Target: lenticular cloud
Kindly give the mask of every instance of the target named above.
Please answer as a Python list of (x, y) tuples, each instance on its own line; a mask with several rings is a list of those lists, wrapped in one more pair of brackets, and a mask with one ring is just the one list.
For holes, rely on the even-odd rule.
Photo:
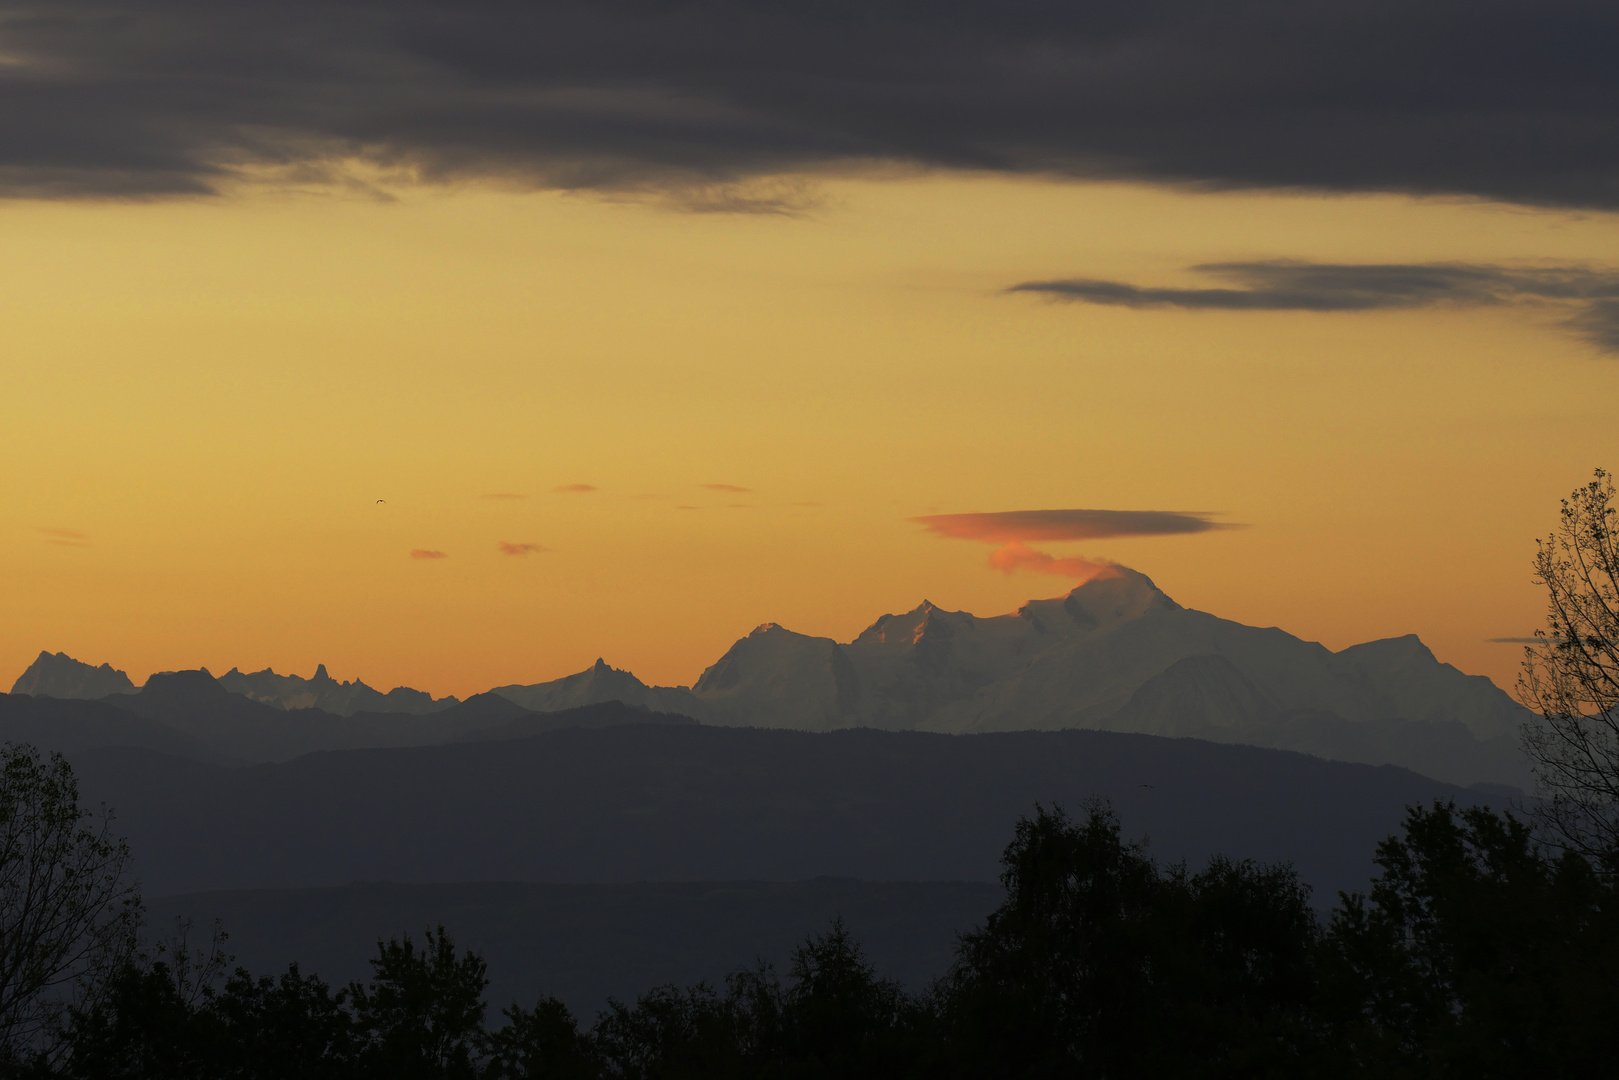
[(1208, 513), (1180, 511), (1130, 511), (1087, 509), (1057, 509), (932, 515), (911, 518), (939, 537), (972, 540), (999, 545), (989, 558), (989, 565), (1009, 574), (1021, 569), (1086, 581), (1116, 573), (1117, 565), (1110, 560), (1076, 556), (1060, 557), (1030, 547), (1028, 541), (1068, 541), (1189, 534), (1241, 526), (1212, 521)]

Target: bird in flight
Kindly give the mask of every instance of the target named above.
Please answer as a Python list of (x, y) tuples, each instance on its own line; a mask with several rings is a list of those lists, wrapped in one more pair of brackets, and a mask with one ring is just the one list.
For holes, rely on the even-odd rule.
[(385, 504), (386, 500), (384, 499), (377, 499), (375, 504)]

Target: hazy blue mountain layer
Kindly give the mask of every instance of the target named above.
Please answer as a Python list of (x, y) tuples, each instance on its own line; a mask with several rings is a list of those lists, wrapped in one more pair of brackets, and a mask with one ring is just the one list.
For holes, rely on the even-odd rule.
[(961, 737), (864, 729), (822, 734), (673, 724), (571, 727), (528, 738), (399, 749), (368, 749), (311, 754), (287, 763), (231, 768), (137, 748), (98, 747), (71, 755), (87, 802), (116, 806), (148, 893), (333, 885), (352, 882), (797, 880), (826, 875), (873, 880), (993, 880), (1013, 823), (1037, 802), (1075, 807), (1098, 795), (1114, 801), (1129, 835), (1149, 834), (1160, 856), (1200, 863), (1215, 852), (1267, 860), (1291, 859), (1324, 897), (1365, 884), (1375, 843), (1395, 831), (1407, 805), (1443, 796), (1473, 802), (1485, 796), (1396, 768), (1330, 762), (1294, 753), (1185, 739), (1091, 731), (1000, 733)]
[(102, 700), (90, 701), (21, 694), (0, 695), (0, 743), (28, 743), (48, 752), (74, 753), (97, 747), (137, 747), (161, 751), (173, 755), (221, 761), (222, 757), (204, 741), (159, 721), (141, 716)]
[(148, 901), (151, 926), (161, 933), (181, 917), (207, 928), (217, 917), (229, 935), (226, 949), (253, 972), (274, 974), (296, 959), (304, 973), (320, 973), (330, 984), (368, 978), (377, 940), (445, 925), (460, 945), (480, 952), (489, 961), (489, 1003), (496, 1010), (516, 1000), (527, 1006), (544, 994), (557, 995), (586, 1019), (603, 1007), (609, 994), (628, 1000), (661, 983), (722, 985), (724, 975), (764, 958), (785, 973), (792, 949), (840, 915), (880, 972), (919, 991), (951, 963), (957, 933), (975, 927), (1002, 898), (1000, 886), (985, 882), (870, 882), (824, 878), (794, 882), (651, 883), (568, 885), (535, 883), (363, 884), (304, 890), (258, 890), (181, 895)]
[(569, 726), (603, 726), (626, 723), (695, 724), (690, 718), (609, 702), (538, 715), (494, 694), (479, 695), (431, 714), (367, 713), (338, 716), (314, 709), (284, 710), (228, 692), (205, 671), (155, 674), (140, 692), (89, 701), (0, 694), (0, 741), (28, 742), (48, 751), (74, 752), (95, 747), (141, 747), (231, 765), (286, 761), (311, 752), (347, 748), (430, 745), (469, 738), (509, 738)]

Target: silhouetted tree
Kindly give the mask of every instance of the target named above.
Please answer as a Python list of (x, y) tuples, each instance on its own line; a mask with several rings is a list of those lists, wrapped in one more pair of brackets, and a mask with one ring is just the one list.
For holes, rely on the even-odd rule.
[(470, 1080), (476, 1076), (486, 1006), (482, 998), (488, 982), (485, 962), (470, 950), (458, 959), (452, 939), (442, 926), (426, 932), (424, 945), (419, 951), (410, 937), (378, 942), (378, 955), (371, 961), (374, 973), (370, 985), (355, 983), (349, 989), (361, 1045), (358, 1059), (367, 1075), (403, 1080)]
[(87, 1004), (71, 1007), (67, 1049), (59, 1073), (77, 1080), (119, 1080), (162, 1076), (166, 1080), (202, 1080), (223, 1075), (222, 1062), (231, 1056), (233, 1037), (206, 1008), (228, 959), (222, 951), (223, 932), (216, 926), (209, 946), (194, 951), (189, 944), (190, 923), (181, 922), (172, 938), (158, 943), (149, 953), (128, 959)]
[(1306, 891), (1291, 869), (1217, 860), (1204, 873), (1191, 877), (1180, 867), (1163, 873), (1140, 846), (1122, 841), (1118, 820), (1105, 806), (1092, 805), (1084, 822), (1074, 823), (1058, 808), (1021, 820), (1003, 859), (1007, 898), (979, 930), (963, 936), (956, 964), (940, 990), (949, 1048), (966, 1075), (998, 1077), (1254, 1075), (1301, 1069), (1310, 1051), (1311, 958), (1318, 932)]
[(240, 967), (208, 1005), (220, 1035), (217, 1057), (223, 1076), (267, 1080), (335, 1080), (354, 1076), (358, 1040), (355, 1019), (346, 1007), (347, 990), (334, 991), (316, 975), (303, 976), (295, 962), (278, 978), (252, 976)]
[(130, 854), (126, 844), (113, 834), (110, 814), (95, 815), (79, 807), (77, 784), (67, 761), (57, 753), (44, 760), (33, 747), (8, 745), (0, 749), (0, 1070), (36, 1053), (50, 1055), (68, 1007), (81, 1004), (132, 956), (142, 909), (137, 889), (128, 876)]
[(1542, 816), (1566, 844), (1594, 858), (1609, 872), (1619, 871), (1619, 519), (1612, 476), (1598, 468), (1592, 481), (1563, 501), (1560, 527), (1540, 544), (1535, 563), (1537, 580), (1549, 593), (1547, 628), (1536, 633), (1537, 643), (1527, 648), (1518, 690), (1538, 717), (1524, 728), (1523, 742), (1544, 796)]
[(914, 1052), (908, 1045), (907, 1030), (912, 1006), (898, 983), (878, 977), (839, 917), (825, 934), (813, 936), (795, 950), (792, 959), (792, 983), (784, 995), (783, 1008), (786, 1059), (792, 1063), (792, 1075), (807, 1077), (889, 1077), (902, 1074)]
[(552, 997), (542, 998), (530, 1011), (514, 1005), (502, 1011), (508, 1024), (488, 1035), (485, 1043), (487, 1058), (484, 1075), (489, 1080), (591, 1080), (600, 1075), (601, 1066), (588, 1037), (580, 1031), (576, 1019), (565, 1004)]
[(1447, 1077), (1610, 1076), (1619, 1052), (1619, 897), (1584, 858), (1566, 851), (1554, 857), (1536, 847), (1528, 824), (1477, 806), (1459, 811), (1449, 802), (1410, 810), (1401, 836), (1382, 842), (1376, 859), (1383, 872), (1368, 896), (1345, 896), (1331, 923), (1321, 962), (1323, 993), (1319, 1016), (1335, 1040), (1334, 1057), (1347, 1075)]
[(733, 1004), (704, 983), (687, 989), (670, 986), (657, 987), (638, 998), (632, 1007), (613, 999), (594, 1025), (593, 1038), (605, 1068), (604, 1075), (625, 1080), (685, 1080), (689, 1078), (726, 1078), (753, 1075), (746, 1057), (747, 1045), (738, 1035)]
[(911, 1074), (926, 1049), (917, 1035), (923, 1011), (894, 981), (879, 978), (842, 922), (837, 919), (825, 934), (810, 936), (792, 955), (791, 981), (784, 987), (767, 964), (729, 976), (724, 994), (702, 984), (685, 990), (667, 985), (642, 996), (631, 1006), (613, 1001), (591, 1033), (606, 1076), (631, 1080), (657, 1080), (783, 1077), (818, 1078), (902, 1077)]

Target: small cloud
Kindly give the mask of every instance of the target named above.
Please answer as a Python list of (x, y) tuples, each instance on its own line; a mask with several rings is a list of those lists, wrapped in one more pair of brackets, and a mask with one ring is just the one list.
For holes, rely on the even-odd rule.
[(1531, 645), (1540, 643), (1540, 639), (1533, 637), (1498, 637), (1494, 638), (1484, 639), (1489, 643), (1514, 644), (1520, 644)]
[(556, 493), (588, 493), (597, 491), (599, 489), (594, 485), (583, 483), (576, 483), (557, 486), (552, 490)]
[(989, 557), (989, 565), (1010, 574), (1019, 569), (1083, 580), (1116, 575), (1119, 567), (1109, 559), (1094, 560), (1079, 556), (1061, 558), (1033, 549), (1022, 543), (1014, 541), (997, 548)]
[(422, 560), (443, 559), (448, 557), (447, 553), (443, 551), (431, 549), (413, 549), (410, 553), (410, 558), (418, 560)]
[(718, 483), (706, 483), (699, 486), (705, 489), (718, 492), (733, 493), (751, 493), (752, 489), (732, 484)]
[(478, 497), (488, 500), (520, 500), (527, 497), (521, 493), (499, 492), (482, 494)]
[(545, 552), (551, 550), (543, 546), (535, 543), (501, 541), (496, 544), (499, 551), (510, 556), (522, 556), (532, 553)]
[(39, 530), (46, 536), (46, 542), (57, 546), (80, 547), (89, 546), (87, 534), (77, 530), (61, 528), (44, 527)]

